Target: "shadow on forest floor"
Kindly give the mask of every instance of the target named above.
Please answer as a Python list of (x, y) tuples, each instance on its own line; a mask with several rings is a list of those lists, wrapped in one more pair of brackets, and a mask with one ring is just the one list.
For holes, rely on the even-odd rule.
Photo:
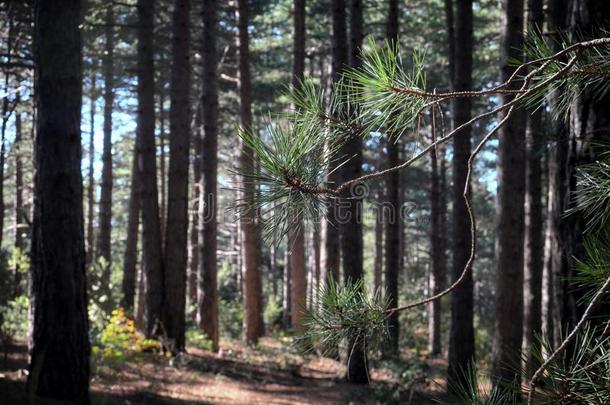
[[(343, 380), (344, 366), (335, 360), (312, 356), (304, 357), (291, 352), (287, 345), (275, 339), (265, 338), (256, 349), (246, 347), (237, 342), (222, 342), (220, 352), (216, 354), (192, 348), (188, 348), (188, 353), (172, 359), (152, 354), (141, 354), (121, 364), (95, 366), (92, 381), (92, 404), (96, 405), (233, 404), (377, 404), (414, 404), (452, 403), (442, 396), (442, 372), (445, 364), (439, 360), (429, 361), (429, 377), (416, 384), (401, 383), (395, 372), (385, 368), (374, 368), (371, 374), (372, 382), (369, 386), (360, 386), (347, 383)], [(0, 372), (0, 402), (8, 404), (27, 404), (25, 388), (27, 352), (25, 346), (12, 346), (6, 364)]]

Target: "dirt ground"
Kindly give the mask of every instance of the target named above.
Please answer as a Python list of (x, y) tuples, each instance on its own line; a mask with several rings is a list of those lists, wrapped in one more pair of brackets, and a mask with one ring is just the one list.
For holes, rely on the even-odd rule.
[[(220, 351), (216, 354), (189, 347), (186, 354), (171, 359), (157, 354), (140, 354), (129, 361), (114, 365), (94, 365), (91, 385), (93, 404), (115, 405), (208, 404), (275, 404), (279, 405), (298, 404), (414, 404), (452, 403), (442, 398), (443, 387), (442, 371), (446, 365), (440, 360), (431, 360), (426, 363), (427, 372), (409, 382), (400, 383), (397, 374), (388, 368), (372, 368), (370, 386), (360, 386), (347, 383), (342, 378), (346, 368), (340, 363), (331, 359), (313, 356), (303, 357), (289, 351), (286, 343), (279, 340), (266, 338), (254, 349), (246, 347), (237, 342), (222, 342)], [(26, 404), (25, 389), (27, 354), (24, 345), (17, 345), (10, 348), (6, 363), (0, 362), (0, 403), (13, 405)]]

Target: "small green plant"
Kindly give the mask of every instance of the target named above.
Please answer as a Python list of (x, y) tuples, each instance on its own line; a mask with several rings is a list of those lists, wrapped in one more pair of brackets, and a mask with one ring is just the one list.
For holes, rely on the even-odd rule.
[(198, 348), (202, 350), (212, 351), (213, 347), (213, 342), (206, 334), (201, 332), (198, 328), (191, 328), (186, 331), (186, 342), (187, 346), (190, 346)]

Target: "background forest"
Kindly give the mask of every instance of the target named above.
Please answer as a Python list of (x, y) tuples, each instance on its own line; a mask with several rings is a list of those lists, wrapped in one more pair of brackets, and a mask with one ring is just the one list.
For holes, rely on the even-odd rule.
[(0, 337), (4, 354), (0, 366), (0, 393), (12, 403), (179, 403), (521, 403), (609, 403), (607, 291), (610, 280), (610, 193), (608, 96), (610, 3), (604, 0), (200, 0), (0, 0)]

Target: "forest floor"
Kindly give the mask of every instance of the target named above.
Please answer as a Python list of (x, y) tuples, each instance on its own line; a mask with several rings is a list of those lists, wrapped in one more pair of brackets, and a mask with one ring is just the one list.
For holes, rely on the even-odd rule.
[[(234, 341), (223, 341), (217, 354), (189, 347), (186, 354), (170, 359), (158, 354), (144, 353), (119, 364), (94, 366), (92, 382), (93, 405), (150, 405), (173, 404), (177, 405), (228, 404), (317, 404), (446, 404), (455, 403), (443, 396), (444, 387), (443, 372), (446, 366), (443, 360), (433, 359), (423, 363), (424, 374), (416, 374), (410, 380), (403, 375), (409, 364), (373, 368), (371, 374), (371, 385), (360, 386), (347, 383), (343, 379), (345, 368), (342, 364), (331, 359), (314, 356), (301, 356), (290, 350), (288, 339), (264, 338), (255, 349)], [(26, 378), (27, 356), (25, 345), (17, 345), (10, 348), (6, 362), (0, 362), (0, 402), (7, 404), (27, 403), (24, 386)]]

